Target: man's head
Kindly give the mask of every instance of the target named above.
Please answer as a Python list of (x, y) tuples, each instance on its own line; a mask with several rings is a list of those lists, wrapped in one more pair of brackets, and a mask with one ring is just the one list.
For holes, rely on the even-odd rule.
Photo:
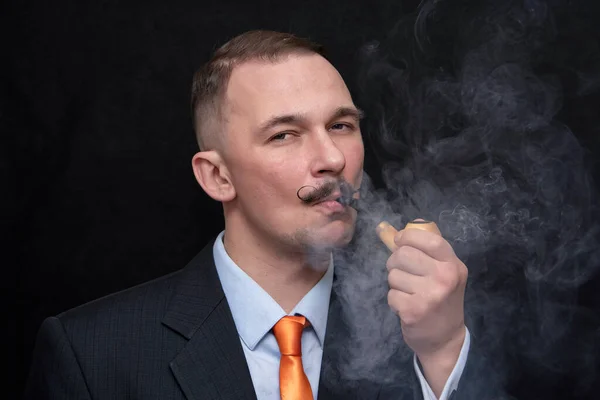
[(195, 129), (201, 151), (194, 156), (192, 163), (197, 180), (209, 196), (223, 203), (227, 230), (236, 230), (274, 248), (296, 250), (320, 247), (333, 247), (346, 244), (352, 237), (356, 215), (354, 210), (334, 202), (325, 202), (318, 205), (301, 201), (298, 196), (299, 188), (317, 187), (334, 180), (345, 180), (356, 188), (361, 184), (364, 150), (359, 124), (360, 115), (341, 76), (323, 55), (321, 46), (285, 33), (254, 31), (240, 35), (218, 49), (212, 60), (197, 72), (194, 78), (192, 100)]

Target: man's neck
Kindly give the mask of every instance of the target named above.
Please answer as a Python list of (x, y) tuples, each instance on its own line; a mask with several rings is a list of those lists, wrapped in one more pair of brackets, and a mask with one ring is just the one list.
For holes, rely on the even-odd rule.
[(252, 235), (247, 233), (241, 234), (241, 230), (235, 229), (226, 229), (224, 237), (224, 247), (231, 259), (247, 274), (256, 282), (280, 305), (286, 313), (290, 312), (311, 289), (316, 285), (326, 272), (331, 260), (330, 252), (319, 255), (310, 256), (300, 251), (296, 252), (274, 248), (258, 235)]

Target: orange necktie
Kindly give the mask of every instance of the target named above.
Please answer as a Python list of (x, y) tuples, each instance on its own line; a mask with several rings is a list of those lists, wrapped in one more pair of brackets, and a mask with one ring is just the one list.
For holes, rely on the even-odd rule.
[(272, 328), (275, 336), (281, 353), (280, 366), (280, 394), (282, 400), (312, 400), (313, 398), (311, 386), (302, 366), (301, 339), (303, 329), (309, 325), (308, 320), (302, 316), (285, 316)]

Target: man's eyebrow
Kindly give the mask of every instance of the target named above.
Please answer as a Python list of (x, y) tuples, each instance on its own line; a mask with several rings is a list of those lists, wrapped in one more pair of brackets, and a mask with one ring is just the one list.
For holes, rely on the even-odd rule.
[[(259, 126), (258, 132), (265, 132), (279, 125), (288, 124), (299, 124), (305, 122), (308, 118), (303, 114), (284, 114), (286, 115), (275, 116), (270, 118)], [(358, 108), (352, 107), (340, 107), (335, 110), (330, 119), (332, 120), (345, 117), (352, 117), (358, 121), (364, 118), (364, 112)]]
[(334, 119), (346, 117), (352, 117), (356, 120), (358, 121), (364, 118), (364, 112), (361, 110), (357, 108), (353, 107), (339, 107), (333, 114), (331, 118), (332, 119)]
[(299, 114), (287, 114), (285, 115), (275, 116), (269, 119), (265, 122), (260, 125), (258, 129), (259, 132), (264, 132), (278, 125), (299, 123), (306, 120), (306, 116)]

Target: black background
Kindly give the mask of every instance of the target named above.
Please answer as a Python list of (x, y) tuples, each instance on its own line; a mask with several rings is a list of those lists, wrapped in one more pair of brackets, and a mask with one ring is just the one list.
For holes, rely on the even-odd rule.
[[(43, 318), (93, 299), (183, 267), (223, 226), (220, 204), (209, 199), (196, 184), (189, 163), (196, 149), (189, 113), (191, 75), (219, 45), (240, 32), (258, 28), (288, 31), (311, 38), (325, 45), (334, 65), (339, 69), (353, 92), (357, 86), (356, 58), (359, 47), (368, 41), (382, 39), (401, 17), (415, 10), (419, 1), (374, 0), (369, 2), (313, 1), (290, 2), (272, 1), (111, 1), (63, 2), (26, 1), (2, 3), (1, 13), (3, 69), (1, 97), (2, 161), (5, 188), (1, 227), (6, 228), (5, 275), (16, 273), (16, 292), (11, 323), (17, 330), (9, 342), (10, 351), (16, 351), (16, 388), (19, 393), (26, 377), (36, 332)], [(597, 90), (573, 104), (566, 104), (562, 116), (594, 159), (599, 152), (600, 99)], [(367, 139), (366, 171), (376, 178), (380, 163)], [(580, 7), (598, 15), (594, 1), (580, 2)], [(565, 38), (575, 45), (585, 39), (575, 34)], [(591, 162), (592, 172), (598, 177), (597, 163)]]

